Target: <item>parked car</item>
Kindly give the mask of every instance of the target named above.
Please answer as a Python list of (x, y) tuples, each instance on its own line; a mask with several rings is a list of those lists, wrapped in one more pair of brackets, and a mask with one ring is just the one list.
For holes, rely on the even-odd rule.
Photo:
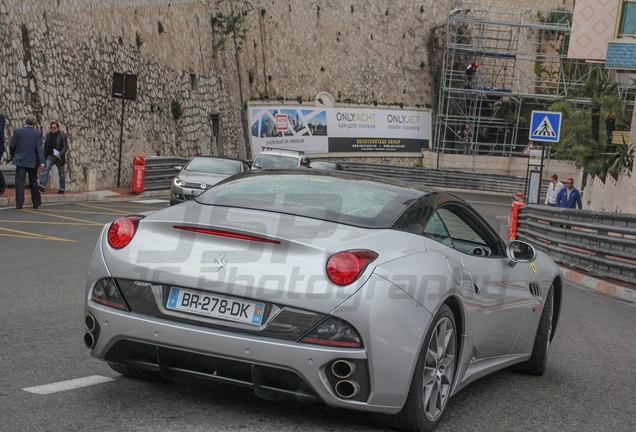
[(94, 358), (105, 361), (116, 371), (127, 376), (146, 379), (176, 379), (191, 376), (252, 387), (257, 396), (267, 399), (320, 400), (331, 406), (391, 415), (391, 422), (410, 430), (432, 430), (440, 421), (450, 398), (473, 380), (509, 366), (537, 376), (544, 373), (563, 302), (563, 274), (547, 255), (519, 240), (507, 244), (471, 206), (454, 195), (401, 182), (334, 171), (293, 169), (289, 170), (253, 170), (225, 180), (187, 203), (148, 214), (123, 217), (105, 226), (95, 248), (86, 285), (85, 343)]
[(221, 157), (205, 156), (195, 156), (183, 167), (175, 167), (179, 172), (174, 178), (171, 184), (170, 204), (173, 205), (192, 199), (215, 184), (233, 175), (249, 170), (250, 168), (246, 161)]
[(303, 157), (304, 152), (300, 151), (273, 148), (269, 147), (263, 147), (263, 149), (256, 157), (252, 165), (252, 169), (281, 169), (299, 167), (301, 160)]

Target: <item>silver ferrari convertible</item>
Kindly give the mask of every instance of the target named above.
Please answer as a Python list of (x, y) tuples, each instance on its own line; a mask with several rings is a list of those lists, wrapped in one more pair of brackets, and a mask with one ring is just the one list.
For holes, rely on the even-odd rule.
[(93, 356), (125, 376), (146, 379), (177, 379), (189, 376), (251, 387), (257, 396), (271, 400), (287, 398), (323, 401), (330, 406), (375, 412), (406, 430), (428, 431), (437, 427), (450, 398), (473, 380), (508, 366), (533, 375), (543, 375), (563, 301), (563, 275), (550, 258), (522, 241), (505, 242), (470, 205), (453, 195), (408, 184), (335, 171), (292, 169), (252, 171), (228, 178), (190, 201), (153, 213), (125, 216), (105, 226), (95, 247), (86, 284), (85, 343)]

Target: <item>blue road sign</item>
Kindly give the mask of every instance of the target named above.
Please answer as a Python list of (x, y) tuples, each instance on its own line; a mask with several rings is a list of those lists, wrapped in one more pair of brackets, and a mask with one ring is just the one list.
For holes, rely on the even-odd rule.
[(559, 141), (561, 125), (562, 113), (560, 112), (538, 111), (532, 111), (532, 114), (529, 139), (534, 141), (557, 142)]

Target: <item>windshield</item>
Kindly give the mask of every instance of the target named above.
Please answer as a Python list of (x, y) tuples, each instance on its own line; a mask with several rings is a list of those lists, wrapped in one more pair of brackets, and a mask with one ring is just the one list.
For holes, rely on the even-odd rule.
[(276, 168), (293, 168), (299, 165), (298, 157), (294, 157), (276, 154), (259, 154), (256, 159), (254, 163), (254, 167), (259, 168), (269, 169)]
[(186, 171), (193, 172), (209, 173), (220, 174), (233, 175), (241, 172), (241, 162), (237, 161), (220, 159), (194, 157), (185, 168)]
[(249, 175), (222, 182), (197, 198), (197, 202), (204, 204), (271, 211), (313, 218), (368, 228), (388, 228), (391, 224), (417, 196), (421, 196), (423, 192), (398, 186), (361, 179), (339, 178), (324, 174), (306, 174), (302, 173), (290, 172), (262, 175)]

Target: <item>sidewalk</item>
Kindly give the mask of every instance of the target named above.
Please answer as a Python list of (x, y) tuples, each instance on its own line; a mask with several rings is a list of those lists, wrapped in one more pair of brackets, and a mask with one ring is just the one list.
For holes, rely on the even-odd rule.
[[(170, 194), (170, 189), (147, 191), (140, 193), (133, 193), (129, 187), (120, 187), (93, 191), (71, 191), (67, 190), (64, 194), (58, 194), (58, 189), (49, 189), (41, 195), (42, 204), (79, 202), (90, 201), (125, 200), (130, 200), (148, 198), (169, 198)], [(7, 207), (15, 207), (15, 190), (12, 186), (7, 188), (3, 195), (0, 195), (0, 208)], [(30, 191), (27, 187), (25, 191), (25, 198), (24, 207), (28, 209), (32, 204)]]
[[(94, 201), (105, 201), (130, 200), (152, 198), (170, 198), (170, 189), (147, 191), (140, 193), (133, 193), (129, 187), (121, 187), (92, 191), (67, 191), (63, 194), (57, 194), (57, 189), (48, 190), (42, 194), (42, 204)], [(561, 266), (566, 280), (598, 292), (603, 293), (619, 300), (631, 303), (636, 303), (636, 287), (610, 280), (601, 279), (567, 267)], [(0, 198), (0, 207), (15, 207), (15, 190), (10, 186)], [(28, 188), (25, 192), (25, 208), (29, 208), (32, 204)]]

